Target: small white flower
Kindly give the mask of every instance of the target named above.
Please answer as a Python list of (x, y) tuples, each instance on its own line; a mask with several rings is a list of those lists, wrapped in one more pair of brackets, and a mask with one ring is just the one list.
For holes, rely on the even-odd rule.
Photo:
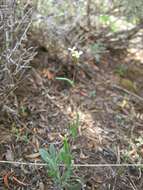
[(71, 53), (75, 51), (76, 51), (76, 47), (75, 46), (72, 48), (68, 48), (68, 49)]
[(79, 59), (80, 57), (83, 53), (82, 51), (78, 51), (75, 46), (72, 48), (68, 48), (68, 49), (71, 53), (72, 57), (75, 57), (73, 58)]

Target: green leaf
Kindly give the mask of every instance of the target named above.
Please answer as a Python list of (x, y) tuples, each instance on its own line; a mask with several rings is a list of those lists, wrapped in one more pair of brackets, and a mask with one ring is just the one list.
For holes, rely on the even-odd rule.
[(70, 147), (68, 143), (67, 138), (65, 137), (63, 142), (63, 146), (60, 151), (58, 156), (58, 160), (63, 163), (67, 166), (71, 165), (72, 163), (72, 156), (70, 151)]
[(100, 21), (103, 23), (108, 24), (106, 23), (110, 21), (110, 16), (108, 15), (101, 15), (100, 17)]
[(64, 148), (63, 148), (60, 153), (59, 156), (59, 160), (66, 165), (66, 166), (71, 165), (72, 161), (72, 157), (70, 153), (65, 152)]
[(70, 126), (70, 130), (71, 136), (75, 139), (77, 137), (78, 131), (77, 127), (75, 125), (71, 125), (73, 126)]
[(50, 144), (49, 153), (52, 159), (56, 160), (57, 154), (56, 149), (54, 145), (55, 144)]
[(74, 139), (76, 138), (78, 134), (79, 122), (79, 114), (77, 113), (76, 121), (75, 121), (72, 123), (71, 123), (69, 127), (70, 127), (70, 133)]
[(70, 148), (67, 138), (65, 137), (63, 141), (63, 148), (66, 154), (67, 152), (67, 155), (70, 151)]
[(39, 149), (39, 151), (40, 155), (45, 162), (49, 163), (50, 159), (50, 156), (48, 152), (44, 149)]
[(76, 119), (76, 126), (79, 127), (79, 114), (77, 112)]
[(89, 96), (92, 98), (92, 97), (96, 97), (96, 92), (97, 94), (96, 90), (94, 90), (90, 92)]
[(69, 154), (65, 156), (64, 163), (68, 166), (72, 164), (72, 156)]
[(117, 32), (118, 29), (115, 23), (110, 23), (110, 28), (112, 32)]
[(76, 183), (71, 185), (68, 187), (68, 190), (81, 190), (82, 186), (80, 183)]
[(39, 151), (40, 155), (45, 162), (46, 162), (50, 169), (56, 170), (57, 168), (57, 164), (55, 160), (56, 159), (53, 159), (49, 153), (44, 149), (40, 149)]
[(64, 141), (63, 144), (64, 142), (63, 146), (65, 154), (65, 158), (64, 163), (68, 165), (71, 165), (72, 163), (72, 156), (70, 150), (70, 148), (67, 138), (65, 137)]
[(51, 177), (56, 177), (57, 171), (53, 170), (48, 170), (48, 175)]
[(73, 88), (74, 85), (74, 81), (71, 80), (67, 78), (61, 77), (57, 77), (54, 79), (58, 80), (65, 81), (69, 83)]
[(66, 171), (64, 171), (62, 178), (62, 180), (66, 183), (70, 178), (72, 174), (72, 168), (73, 167), (69, 166)]

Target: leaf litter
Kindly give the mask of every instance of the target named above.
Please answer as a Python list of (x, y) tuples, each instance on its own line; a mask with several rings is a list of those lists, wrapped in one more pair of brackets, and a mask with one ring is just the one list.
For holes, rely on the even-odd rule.
[[(81, 73), (77, 74), (74, 86), (70, 86), (65, 81), (55, 80), (53, 79), (60, 76), (60, 68), (59, 74), (55, 71), (50, 72), (49, 64), (42, 70), (39, 63), (39, 68), (32, 69), (25, 81), (23, 86), (16, 90), (17, 104), (21, 106), (16, 121), (11, 121), (8, 115), (7, 130), (4, 130), (0, 136), (0, 147), (1, 159), (5, 160), (28, 161), (40, 161), (38, 149), (41, 147), (49, 148), (50, 144), (53, 143), (60, 148), (64, 135), (68, 133), (68, 126), (75, 117), (76, 113), (79, 112), (80, 126), (80, 132), (76, 140), (72, 145), (72, 149), (75, 156), (74, 163), (89, 164), (102, 164), (125, 163), (142, 163), (143, 159), (143, 144), (138, 145), (134, 143), (143, 136), (143, 132), (142, 128), (143, 122), (141, 114), (142, 106), (138, 99), (123, 91), (113, 88), (114, 83), (118, 85), (118, 78), (114, 71), (116, 67), (115, 63), (119, 64), (125, 60), (115, 61), (113, 57), (109, 59), (105, 56), (102, 63), (96, 66), (91, 62), (90, 67), (95, 67), (95, 71), (90, 79)], [(7, 165), (0, 165), (0, 176), (7, 171), (0, 183), (0, 187), (26, 189), (28, 184), (28, 189), (52, 189), (54, 188), (43, 167), (33, 166)], [(116, 168), (110, 167), (92, 168), (81, 168), (75, 169), (76, 173), (83, 177), (86, 185), (86, 189), (99, 189), (106, 190), (109, 185), (116, 185), (116, 189), (129, 189), (131, 188), (126, 175), (134, 177), (142, 173), (140, 168), (133, 169), (129, 168)], [(141, 177), (136, 181), (133, 177), (131, 180), (141, 189), (142, 182)], [(66, 73), (66, 78), (69, 78), (70, 73)], [(34, 60), (40, 63), (42, 60)], [(55, 62), (50, 64), (59, 64)], [(13, 176), (12, 180), (8, 179)], [(15, 129), (12, 132), (11, 128)], [(3, 132), (7, 133), (4, 136)]]

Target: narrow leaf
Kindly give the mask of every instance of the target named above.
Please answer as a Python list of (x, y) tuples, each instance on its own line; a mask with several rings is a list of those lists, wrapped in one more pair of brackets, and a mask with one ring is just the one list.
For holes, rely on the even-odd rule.
[(73, 88), (74, 85), (74, 81), (71, 80), (67, 78), (61, 77), (57, 77), (54, 79), (58, 80), (65, 81), (69, 83)]

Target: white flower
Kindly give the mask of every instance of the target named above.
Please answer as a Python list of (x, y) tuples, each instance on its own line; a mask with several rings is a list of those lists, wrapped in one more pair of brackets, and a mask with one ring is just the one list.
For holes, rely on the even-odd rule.
[(75, 46), (72, 48), (68, 48), (68, 49), (71, 53), (72, 57), (75, 57), (73, 58), (79, 59), (80, 57), (83, 53), (82, 51), (78, 51)]
[(73, 48), (68, 48), (69, 51), (74, 52), (76, 49), (75, 45)]

